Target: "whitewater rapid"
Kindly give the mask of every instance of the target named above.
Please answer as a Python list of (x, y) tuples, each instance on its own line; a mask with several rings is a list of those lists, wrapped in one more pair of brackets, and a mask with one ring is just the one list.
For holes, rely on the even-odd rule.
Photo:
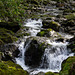
[[(23, 41), (19, 44), (18, 44), (20, 52), (19, 57), (18, 58), (14, 58), (16, 59), (16, 63), (20, 65), (21, 65), (21, 66), (23, 69), (28, 71), (29, 73), (30, 71), (30, 75), (34, 75), (38, 73), (39, 72), (49, 72), (47, 71), (55, 72), (59, 72), (61, 69), (61, 63), (66, 59), (69, 57), (74, 55), (73, 52), (72, 54), (70, 49), (67, 49), (68, 42), (64, 41), (66, 42), (60, 42), (52, 41), (50, 39), (46, 40), (47, 43), (53, 46), (46, 48), (44, 54), (41, 59), (42, 59), (42, 62), (39, 67), (38, 65), (38, 68), (34, 69), (30, 69), (29, 67), (25, 65), (25, 61), (24, 60), (25, 58), (24, 53), (26, 52), (26, 48), (27, 48), (30, 42), (30, 41), (27, 43), (25, 47), (24, 48), (25, 41)], [(32, 35), (28, 37), (25, 36), (24, 39), (26, 39), (32, 36), (35, 37), (36, 36), (38, 32), (40, 32), (42, 25), (42, 20), (41, 19), (37, 20), (33, 20), (29, 19), (26, 23), (25, 21), (25, 25), (23, 26), (28, 27), (28, 32)], [(69, 35), (65, 35), (61, 33), (62, 36), (66, 38), (71, 38), (73, 37)], [(44, 60), (46, 57), (47, 65)], [(45, 65), (48, 67), (43, 66)]]

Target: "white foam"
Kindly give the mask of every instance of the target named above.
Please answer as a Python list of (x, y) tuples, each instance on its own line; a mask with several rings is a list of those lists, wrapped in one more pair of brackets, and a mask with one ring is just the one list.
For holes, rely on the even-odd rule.
[(30, 28), (30, 27), (34, 29), (38, 29), (41, 28), (42, 24), (42, 20), (40, 19), (36, 21), (37, 20), (33, 20), (29, 19), (28, 20), (24, 26), (26, 26)]
[(28, 32), (32, 35), (30, 36), (36, 36), (39, 31), (40, 33), (40, 29), (42, 25), (42, 20), (40, 19), (36, 21), (37, 20), (33, 20), (29, 19), (28, 20), (24, 26), (29, 27), (29, 28)]

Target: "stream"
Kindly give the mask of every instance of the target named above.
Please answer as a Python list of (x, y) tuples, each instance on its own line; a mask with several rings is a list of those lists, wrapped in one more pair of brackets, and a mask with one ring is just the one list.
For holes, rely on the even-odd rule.
[[(67, 48), (68, 42), (64, 41), (65, 42), (57, 42), (53, 40), (53, 42), (51, 39), (45, 40), (48, 44), (53, 45), (51, 47), (47, 47), (45, 50), (43, 55), (41, 59), (42, 61), (42, 62), (39, 67), (38, 65), (38, 68), (34, 68), (32, 70), (29, 66), (25, 65), (25, 61), (24, 60), (25, 58), (24, 53), (25, 53), (27, 48), (29, 45), (31, 41), (30, 41), (27, 43), (26, 44), (25, 48), (24, 46), (26, 39), (32, 36), (34, 37), (38, 37), (36, 36), (38, 32), (40, 32), (42, 25), (42, 20), (41, 19), (37, 20), (33, 20), (29, 19), (28, 20), (25, 24), (25, 25), (23, 26), (28, 27), (28, 31), (30, 34), (30, 36), (26, 36), (23, 38), (21, 43), (19, 44), (18, 44), (20, 52), (19, 57), (18, 58), (14, 58), (16, 59), (16, 63), (20, 65), (21, 65), (21, 67), (25, 70), (26, 70), (31, 74), (29, 75), (34, 75), (40, 72), (49, 72), (47, 71), (55, 72), (59, 72), (61, 69), (61, 63), (66, 59), (69, 57), (74, 55), (69, 48), (69, 51)], [(59, 32), (61, 36), (67, 39), (69, 39), (73, 37), (73, 36), (63, 33), (61, 33)], [(46, 63), (45, 61), (46, 59)]]

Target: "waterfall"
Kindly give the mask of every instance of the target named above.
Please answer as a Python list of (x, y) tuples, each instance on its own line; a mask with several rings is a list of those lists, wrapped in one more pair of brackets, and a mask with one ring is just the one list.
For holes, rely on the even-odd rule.
[[(26, 50), (30, 43), (30, 41), (28, 41), (28, 44), (27, 42), (24, 48), (25, 41), (23, 41), (18, 45), (19, 47), (20, 53), (18, 58), (14, 58), (16, 59), (16, 63), (20, 65), (21, 65), (21, 67), (25, 70), (29, 71), (30, 73), (30, 74), (31, 75), (37, 74), (37, 73), (41, 71), (44, 72), (52, 71), (53, 72), (59, 72), (61, 69), (61, 63), (70, 56), (73, 56), (73, 52), (72, 54), (70, 49), (68, 50), (67, 48), (68, 42), (64, 41), (66, 42), (60, 42), (52, 41), (49, 39), (45, 41), (47, 42), (47, 43), (51, 45), (51, 47), (48, 47), (46, 48), (44, 53), (41, 59), (42, 59), (42, 61), (40, 65), (40, 67), (39, 65), (37, 69), (33, 69), (33, 70), (31, 73), (30, 70), (30, 68), (29, 67), (25, 65), (25, 60), (24, 62), (25, 57), (24, 54)], [(38, 32), (40, 32), (42, 25), (42, 20), (40, 20), (40, 19), (36, 21), (37, 20), (33, 20), (29, 19), (24, 26), (29, 28), (28, 31), (28, 32), (32, 35), (28, 37), (34, 36), (32, 37), (35, 37), (36, 36)], [(62, 34), (62, 36), (67, 38), (69, 36), (70, 39), (70, 36), (66, 34), (67, 35)], [(25, 39), (29, 38), (25, 36), (27, 38), (23, 38)]]
[[(61, 69), (61, 64), (63, 61), (64, 60), (68, 58), (69, 56), (73, 56), (73, 52), (72, 54), (70, 49), (68, 50), (67, 48), (68, 42), (63, 42), (65, 43), (61, 42), (57, 42), (53, 41), (55, 42), (50, 42), (50, 40), (47, 40), (47, 42), (51, 45), (53, 46), (49, 48), (46, 48), (42, 59), (42, 64), (40, 65), (45, 67), (47, 66), (47, 70), (48, 69), (53, 71), (54, 72), (59, 72)], [(44, 63), (45, 62), (44, 59), (48, 60), (47, 61), (47, 65)], [(44, 65), (45, 65), (46, 66), (44, 66)]]

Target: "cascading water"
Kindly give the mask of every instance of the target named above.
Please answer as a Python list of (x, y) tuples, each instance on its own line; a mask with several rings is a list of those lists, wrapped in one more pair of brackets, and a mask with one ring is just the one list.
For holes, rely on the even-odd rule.
[[(21, 57), (16, 58), (16, 63), (22, 66), (23, 69), (29, 71), (30, 73), (30, 75), (33, 75), (41, 71), (44, 72), (52, 71), (53, 72), (59, 72), (61, 69), (61, 64), (63, 61), (64, 60), (68, 58), (69, 56), (73, 56), (73, 52), (72, 54), (71, 51), (67, 49), (68, 42), (62, 42), (50, 41), (50, 39), (45, 41), (47, 42), (47, 43), (51, 45), (51, 47), (46, 48), (44, 54), (41, 59), (42, 59), (42, 64), (41, 62), (40, 66), (37, 66), (39, 67), (35, 70), (34, 68), (32, 72), (30, 72), (30, 68), (29, 67), (25, 65), (25, 60), (24, 62), (25, 57), (24, 54), (30, 42), (30, 40), (25, 46), (24, 48), (24, 42), (26, 41), (21, 42), (19, 45), (20, 55), (19, 56)], [(33, 20), (29, 19), (24, 26), (25, 26), (29, 28), (28, 32), (32, 35), (31, 36), (35, 37), (36, 36), (38, 32), (40, 32), (41, 27), (42, 25), (42, 21), (40, 19), (36, 21), (37, 20)], [(66, 36), (68, 36), (67, 34)]]
[(39, 31), (40, 33), (40, 29), (42, 25), (42, 20), (40, 20), (40, 19), (36, 21), (37, 20), (33, 20), (29, 19), (26, 23), (27, 24), (23, 26), (29, 27), (29, 28), (28, 32), (32, 35), (30, 36), (36, 36)]
[[(44, 53), (42, 61), (43, 61), (41, 65), (42, 66), (45, 64), (43, 63), (45, 58), (47, 61), (47, 69), (48, 69), (54, 72), (59, 72), (61, 69), (61, 65), (62, 61), (66, 59), (70, 56), (74, 56), (72, 55), (74, 54), (70, 53), (71, 51), (67, 49), (68, 42), (67, 44), (67, 42), (61, 43), (63, 42), (50, 42), (50, 40), (47, 40), (47, 42), (51, 45), (53, 46), (49, 48), (46, 48)], [(46, 68), (46, 65), (45, 66)]]

